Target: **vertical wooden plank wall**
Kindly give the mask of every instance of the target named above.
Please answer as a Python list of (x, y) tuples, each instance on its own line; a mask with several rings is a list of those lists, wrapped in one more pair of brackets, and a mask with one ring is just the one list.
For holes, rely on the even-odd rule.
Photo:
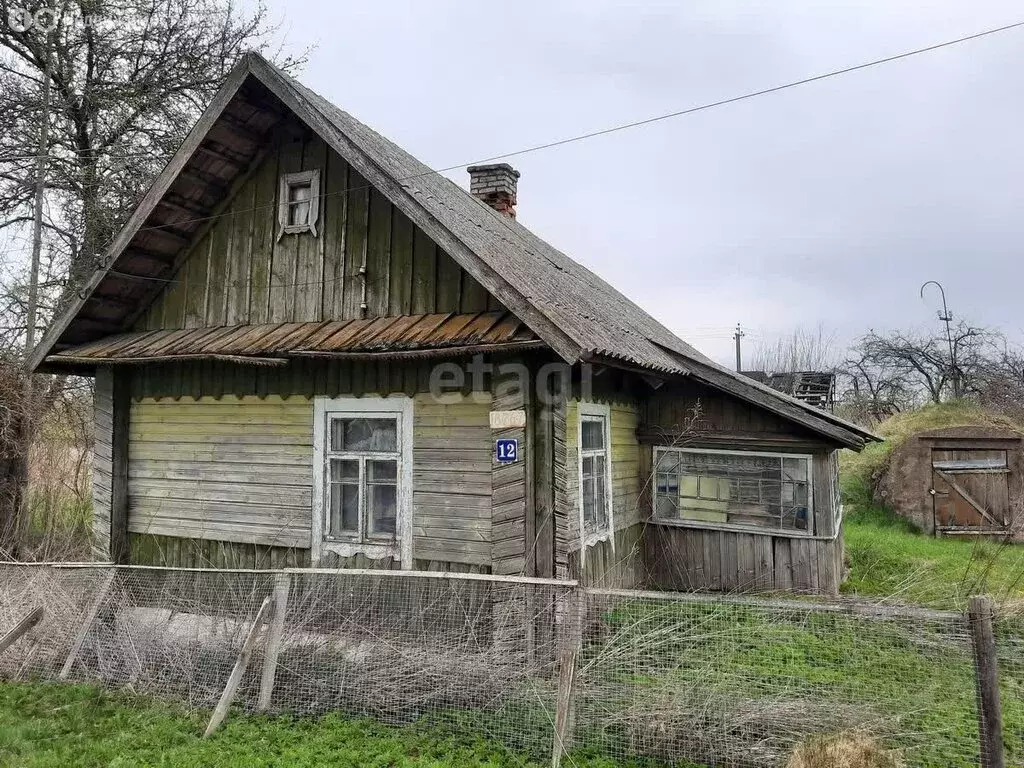
[(107, 562), (110, 558), (110, 546), (112, 494), (113, 426), (113, 373), (111, 367), (100, 367), (96, 373), (94, 391), (94, 447), (92, 469), (93, 514), (92, 519), (93, 559)]
[(127, 371), (103, 366), (97, 370), (94, 397), (93, 521), (93, 555), (96, 560), (119, 562), (127, 562), (129, 554), (128, 527), (128, 460), (130, 388)]
[[(532, 504), (528, 505), (526, 460), (502, 465), (492, 456), (492, 573), (499, 575), (529, 575), (527, 559), (527, 519), (532, 510)], [(523, 387), (528, 384), (515, 374), (499, 372), (492, 378), (492, 408), (497, 411), (527, 409), (530, 392)], [(532, 448), (528, 443), (526, 430), (521, 428), (492, 430), (491, 439), (518, 439), (521, 456), (530, 456)]]
[(553, 578), (560, 570), (566, 572), (568, 564), (569, 514), (566, 494), (568, 490), (565, 457), (566, 447), (565, 438), (568, 382), (560, 375), (561, 367), (549, 371), (538, 360), (530, 374), (535, 388), (530, 414), (532, 423), (532, 459), (527, 456), (534, 479), (534, 512), (535, 516), (533, 546), (535, 553), (535, 566), (533, 574), (539, 577)]
[[(170, 283), (135, 325), (139, 330), (388, 316), (434, 312), (471, 312), (502, 309), (501, 305), (393, 205), (315, 135), (284, 136), (240, 188), (223, 213), (197, 242)], [(277, 201), (280, 174), (313, 169), (321, 170), (321, 194), (317, 236), (307, 233), (278, 236)], [(366, 308), (362, 308), (364, 279)]]

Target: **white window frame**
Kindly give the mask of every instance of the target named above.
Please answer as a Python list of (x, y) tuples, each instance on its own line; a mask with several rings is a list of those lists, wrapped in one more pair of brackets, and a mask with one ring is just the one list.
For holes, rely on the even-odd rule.
[[(314, 397), (312, 541), (312, 562), (317, 565), (327, 553), (345, 557), (363, 554), (373, 559), (392, 558), (401, 562), (402, 570), (412, 570), (412, 564), (413, 400), (406, 396), (397, 395), (388, 397)], [(329, 423), (331, 419), (345, 417), (368, 418), (398, 418), (397, 434), (398, 444), (396, 531), (394, 541), (374, 541), (372, 537), (353, 536), (351, 541), (327, 538), (329, 511)]]
[[(653, 446), (653, 457), (652, 501), (650, 513), (652, 521), (658, 524), (705, 529), (738, 531), (786, 537), (805, 538), (815, 538), (814, 482), (813, 478), (814, 454), (784, 452), (713, 449), (696, 447), (683, 448), (664, 446)], [(728, 523), (708, 522), (678, 518), (669, 519), (657, 516), (658, 494), (658, 467), (660, 463), (660, 455), (666, 453), (716, 454), (721, 455), (756, 456), (779, 458), (798, 458), (808, 461), (807, 487), (808, 497), (808, 527), (806, 531), (794, 529), (774, 528), (736, 523)]]
[[(278, 210), (279, 226), (278, 239), (284, 234), (296, 234), (310, 231), (314, 237), (318, 236), (316, 226), (319, 218), (320, 200), (320, 172), (317, 168), (313, 170), (284, 174), (280, 176), (279, 191), (279, 206)], [(291, 186), (308, 184), (310, 188), (309, 213), (307, 221), (301, 224), (289, 224), (289, 201), (288, 194)]]
[[(577, 405), (577, 485), (579, 526), (581, 547), (582, 552), (600, 542), (609, 540), (614, 553), (614, 532), (612, 470), (611, 415), (609, 404), (582, 402)], [(584, 420), (602, 418), (604, 423), (606, 491), (605, 496), (607, 527), (603, 530), (588, 532), (585, 524), (584, 507), (583, 460), (584, 456), (582, 432)]]

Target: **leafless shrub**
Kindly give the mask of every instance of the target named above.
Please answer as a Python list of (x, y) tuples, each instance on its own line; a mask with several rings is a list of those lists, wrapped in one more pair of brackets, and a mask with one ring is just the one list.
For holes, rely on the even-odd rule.
[(16, 360), (0, 360), (0, 555), (6, 559), (88, 559), (90, 498), (89, 463), (92, 435), (91, 386), (84, 380), (59, 380), (37, 377), (31, 383)]

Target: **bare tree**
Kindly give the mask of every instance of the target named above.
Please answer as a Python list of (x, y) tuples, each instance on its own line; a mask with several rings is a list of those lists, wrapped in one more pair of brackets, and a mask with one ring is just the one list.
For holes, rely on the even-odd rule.
[(1000, 370), (995, 353), (1006, 342), (998, 332), (961, 321), (952, 331), (952, 358), (945, 334), (908, 331), (894, 331), (883, 334), (872, 331), (860, 338), (851, 348), (840, 370), (844, 384), (840, 397), (851, 413), (877, 420), (926, 402), (938, 403), (954, 395), (954, 380), (958, 380), (961, 396), (979, 397), (986, 387), (991, 388), (996, 372)]
[(838, 397), (843, 411), (853, 419), (865, 422), (877, 422), (913, 406), (917, 398), (914, 387), (905, 370), (893, 366), (886, 360), (879, 359), (874, 356), (872, 347), (862, 338), (849, 349), (846, 359), (838, 369), (841, 384)]
[(92, 274), (103, 252), (152, 179), (180, 143), (230, 69), (248, 49), (266, 52), (286, 69), (296, 69), (305, 57), (281, 57), (268, 49), (277, 33), (262, 4), (242, 12), (229, 0), (50, 0), (0, 0), (0, 263), (6, 268), (0, 275), (0, 366), (6, 366), (0, 402), (9, 418), (0, 446), (0, 546), (16, 556), (24, 521), (24, 488), (34, 427), (60, 398), (66, 380), (57, 377), (22, 393), (15, 385), (28, 324), (30, 270), (24, 259), (39, 174), (40, 136), (46, 135), (44, 159), (43, 255), (38, 281), (37, 330), (46, 326), (63, 301)]
[(781, 338), (772, 344), (759, 344), (755, 349), (749, 369), (775, 373), (787, 373), (809, 371), (830, 371), (835, 368), (839, 358), (835, 345), (835, 333), (826, 330), (820, 323), (815, 329), (799, 327), (789, 336)]

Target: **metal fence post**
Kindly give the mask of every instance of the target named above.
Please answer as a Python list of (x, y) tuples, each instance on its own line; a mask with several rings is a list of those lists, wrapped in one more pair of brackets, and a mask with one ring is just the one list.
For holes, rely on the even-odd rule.
[(993, 627), (994, 608), (991, 598), (977, 595), (969, 600), (968, 615), (975, 663), (978, 697), (979, 736), (982, 768), (1006, 768), (1002, 740), (1002, 719), (997, 660), (997, 652)]

